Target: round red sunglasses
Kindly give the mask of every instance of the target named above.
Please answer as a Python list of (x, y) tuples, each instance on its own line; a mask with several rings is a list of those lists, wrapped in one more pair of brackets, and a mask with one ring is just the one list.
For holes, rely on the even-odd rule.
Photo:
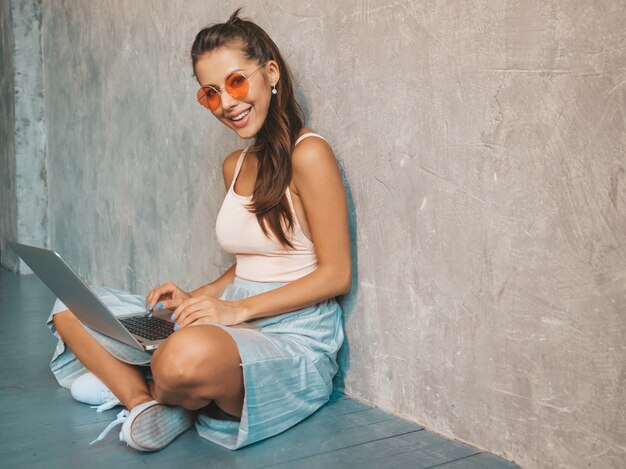
[(197, 92), (197, 100), (202, 106), (212, 111), (218, 108), (221, 102), (221, 94), (225, 89), (232, 98), (240, 100), (245, 98), (249, 91), (249, 79), (259, 70), (267, 64), (267, 62), (260, 66), (247, 76), (242, 71), (236, 71), (232, 73), (226, 78), (224, 87), (219, 89), (212, 85), (202, 85)]

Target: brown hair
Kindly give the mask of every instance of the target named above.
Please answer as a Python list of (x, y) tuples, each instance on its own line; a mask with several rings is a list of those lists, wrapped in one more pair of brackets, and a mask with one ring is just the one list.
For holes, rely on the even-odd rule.
[(280, 82), (277, 86), (277, 94), (273, 95), (265, 122), (256, 136), (252, 150), (258, 155), (258, 170), (251, 203), (247, 209), (255, 214), (264, 234), (269, 237), (268, 226), (282, 245), (294, 248), (284, 230), (293, 231), (294, 221), (285, 191), (292, 178), (291, 154), (298, 135), (304, 125), (304, 114), (294, 95), (291, 73), (274, 42), (263, 29), (251, 21), (239, 17), (240, 7), (231, 16), (225, 23), (214, 24), (201, 30), (197, 35), (191, 49), (191, 55), (194, 72), (196, 63), (203, 54), (224, 46), (239, 45), (247, 60), (256, 60), (260, 65), (272, 59), (277, 62), (280, 72)]

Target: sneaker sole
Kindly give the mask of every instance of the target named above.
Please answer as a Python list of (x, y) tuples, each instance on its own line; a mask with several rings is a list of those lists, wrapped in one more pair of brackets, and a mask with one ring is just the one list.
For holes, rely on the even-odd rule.
[(156, 404), (147, 408), (133, 417), (133, 419), (126, 422), (123, 426), (122, 431), (125, 440), (128, 444), (136, 449), (144, 451), (157, 451), (167, 446), (176, 438), (190, 428), (193, 424), (195, 419), (193, 413), (184, 409), (177, 407), (171, 407), (160, 404)]

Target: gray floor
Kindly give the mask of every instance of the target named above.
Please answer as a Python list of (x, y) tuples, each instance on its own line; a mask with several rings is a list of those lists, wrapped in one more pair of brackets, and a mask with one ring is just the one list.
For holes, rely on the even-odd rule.
[(4, 358), (0, 363), (0, 468), (35, 467), (87, 467), (91, 468), (132, 467), (232, 467), (251, 468), (264, 467), (305, 468), (350, 466), (380, 468), (513, 468), (517, 466), (463, 444), (447, 440), (426, 431), (414, 424), (339, 395), (312, 416), (280, 435), (237, 451), (226, 450), (199, 437), (195, 431), (190, 430), (159, 453), (139, 453), (119, 442), (113, 432), (100, 446), (87, 446), (115, 417), (118, 409), (99, 414), (87, 406), (73, 400), (68, 391), (58, 386), (47, 365), (56, 342), (44, 323), (55, 297), (35, 276), (18, 276), (0, 268), (0, 353)]

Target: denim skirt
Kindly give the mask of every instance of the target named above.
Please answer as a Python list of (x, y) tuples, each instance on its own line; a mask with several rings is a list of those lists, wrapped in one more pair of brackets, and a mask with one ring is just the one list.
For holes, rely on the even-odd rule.
[[(337, 371), (337, 354), (343, 342), (342, 311), (336, 300), (331, 298), (302, 309), (246, 323), (243, 328), (217, 325), (230, 334), (238, 346), (243, 373), (245, 392), (243, 411), (240, 421), (220, 420), (198, 413), (195, 426), (199, 435), (228, 449), (237, 449), (285, 431), (315, 411), (329, 400), (333, 387), (332, 380)], [(55, 329), (52, 319), (55, 314), (68, 308), (57, 298), (47, 324), (58, 339), (50, 368), (60, 385), (69, 388), (74, 380), (87, 371), (61, 339)], [(91, 286), (92, 290), (115, 315), (126, 315), (130, 313), (145, 313), (145, 297), (103, 286)], [(91, 329), (85, 327), (104, 348), (121, 361), (135, 365), (150, 365), (150, 352), (140, 351)], [(236, 301), (284, 286), (285, 282), (256, 282), (235, 277), (234, 283), (229, 285), (219, 299), (227, 301)]]

